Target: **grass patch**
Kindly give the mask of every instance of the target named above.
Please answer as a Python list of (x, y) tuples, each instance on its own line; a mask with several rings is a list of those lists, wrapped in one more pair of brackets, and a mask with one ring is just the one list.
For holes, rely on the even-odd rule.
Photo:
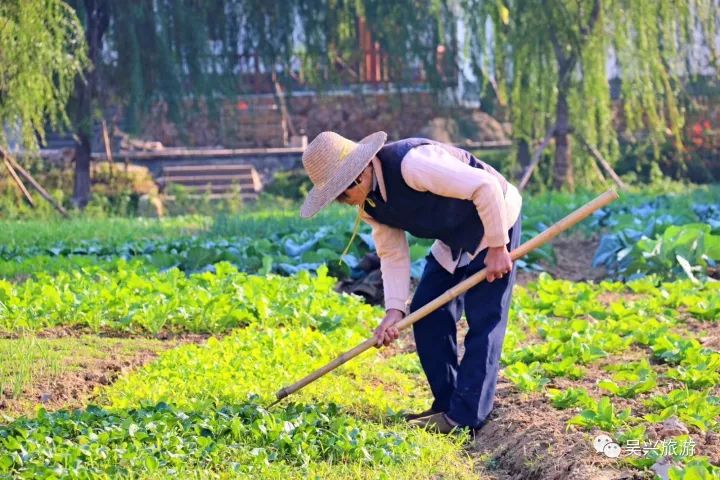
[(171, 217), (160, 219), (132, 218), (108, 218), (104, 219), (82, 218), (74, 218), (67, 220), (26, 220), (0, 221), (0, 244), (8, 248), (31, 246), (51, 246), (61, 242), (74, 243), (93, 239), (118, 244), (143, 238), (163, 238), (193, 235), (206, 231), (212, 221), (207, 217), (197, 215), (194, 216)]
[[(106, 338), (87, 335), (79, 337), (41, 338), (34, 335), (24, 335), (19, 337), (0, 339), (0, 402), (6, 402), (6, 413), (19, 414), (31, 412), (38, 400), (36, 396), (39, 386), (61, 382), (69, 376), (83, 380), (83, 372), (102, 369), (98, 365), (105, 360), (112, 360), (113, 365), (132, 364), (138, 355), (159, 352), (174, 344), (158, 340), (142, 338)], [(57, 404), (56, 399), (52, 403)]]

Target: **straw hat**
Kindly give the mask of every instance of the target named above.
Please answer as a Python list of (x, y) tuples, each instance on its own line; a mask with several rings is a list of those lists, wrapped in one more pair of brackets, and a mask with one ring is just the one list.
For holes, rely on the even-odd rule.
[(308, 194), (301, 208), (300, 215), (306, 218), (311, 217), (338, 197), (362, 172), (386, 141), (387, 134), (381, 131), (373, 133), (356, 143), (334, 132), (327, 131), (319, 134), (307, 147), (303, 154), (303, 165), (314, 186)]

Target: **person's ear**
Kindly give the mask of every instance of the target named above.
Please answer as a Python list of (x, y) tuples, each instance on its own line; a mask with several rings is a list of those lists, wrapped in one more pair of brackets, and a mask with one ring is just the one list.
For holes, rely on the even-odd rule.
[(372, 170), (373, 170), (372, 163), (371, 164), (370, 162), (363, 172), (363, 176), (366, 178), (371, 178)]

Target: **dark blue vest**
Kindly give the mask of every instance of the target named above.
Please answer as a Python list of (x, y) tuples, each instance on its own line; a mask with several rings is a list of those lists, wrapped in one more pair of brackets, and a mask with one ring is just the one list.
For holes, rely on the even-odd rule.
[(429, 192), (422, 192), (412, 189), (404, 180), (401, 173), (401, 165), (404, 157), (411, 149), (421, 145), (434, 144), (439, 146), (455, 157), (476, 168), (484, 169), (497, 177), (505, 195), (508, 184), (505, 178), (493, 168), (462, 149), (421, 138), (411, 138), (385, 144), (377, 154), (381, 162), (388, 202), (384, 202), (378, 187), (367, 196), (375, 206), (366, 201), (365, 211), (380, 223), (404, 230), (419, 238), (439, 239), (452, 248), (454, 258), (462, 251), (475, 252), (485, 232), (476, 208), (471, 200), (462, 200), (442, 196)]

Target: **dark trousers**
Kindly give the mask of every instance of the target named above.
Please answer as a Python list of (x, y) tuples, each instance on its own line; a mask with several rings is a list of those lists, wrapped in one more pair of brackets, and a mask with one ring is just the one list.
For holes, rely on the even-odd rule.
[[(511, 273), (492, 282), (483, 281), (459, 297), (430, 314), (413, 325), (415, 339), (418, 355), (434, 396), (433, 410), (445, 412), (453, 420), (462, 425), (478, 428), (484, 423), (493, 406), (500, 360), (507, 322), (512, 290), (517, 270), (514, 264)], [(447, 271), (430, 255), (411, 304), (411, 311), (415, 311), (469, 276), (484, 268), (485, 248), (468, 265), (459, 268), (452, 274)], [(462, 360), (458, 362), (456, 325), (464, 309), (469, 329), (464, 341), (465, 351)], [(520, 218), (509, 231), (510, 242), (507, 247), (509, 251), (519, 246), (521, 230)]]

